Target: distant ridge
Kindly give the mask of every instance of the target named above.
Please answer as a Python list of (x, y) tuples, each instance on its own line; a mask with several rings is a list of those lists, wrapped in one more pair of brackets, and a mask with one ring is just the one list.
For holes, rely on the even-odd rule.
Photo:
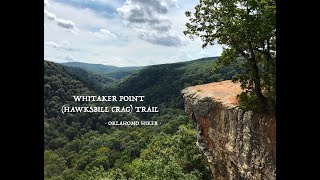
[(59, 63), (66, 66), (77, 67), (83, 68), (87, 70), (102, 73), (110, 73), (118, 71), (130, 71), (137, 70), (143, 68), (140, 66), (133, 67), (135, 66), (129, 67), (119, 67), (111, 65), (95, 64), (79, 62), (69, 62), (65, 63)]
[[(66, 66), (73, 67), (77, 67), (85, 69), (89, 71), (95, 72), (98, 73), (103, 73), (107, 74), (122, 71), (120, 72), (128, 71), (132, 71), (139, 70), (148, 66), (134, 66), (120, 67), (112, 65), (107, 65), (91, 63), (77, 62), (67, 62), (65, 63), (58, 63)], [(181, 62), (163, 63), (159, 64), (155, 64), (155, 65), (172, 64), (181, 63), (185, 63), (197, 61), (205, 61), (209, 59), (218, 59), (219, 56), (215, 56), (213, 57), (209, 57), (201, 58), (193, 60), (185, 61)], [(150, 66), (155, 66), (153, 65), (147, 65)]]

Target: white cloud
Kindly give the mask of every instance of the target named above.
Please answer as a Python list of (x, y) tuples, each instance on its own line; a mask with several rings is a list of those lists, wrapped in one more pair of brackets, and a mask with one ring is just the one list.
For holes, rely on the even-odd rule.
[(46, 10), (44, 10), (44, 15), (48, 20), (52, 20), (52, 21), (56, 20), (56, 15)]
[(92, 33), (94, 36), (95, 37), (99, 39), (116, 39), (117, 37), (115, 34), (110, 31), (106, 29), (101, 29), (97, 32)]
[(72, 32), (75, 32), (77, 29), (75, 23), (69, 20), (58, 18), (57, 18), (55, 14), (45, 9), (44, 10), (44, 15), (48, 20), (56, 22), (57, 25), (62, 28), (68, 30)]
[(97, 27), (104, 28), (105, 28), (111, 25), (110, 24), (114, 23), (114, 20), (110, 19), (107, 19), (99, 15), (92, 10), (88, 8), (78, 8), (71, 6), (67, 4), (59, 3), (52, 1), (50, 6), (47, 10), (56, 14), (58, 18), (61, 18), (72, 21), (76, 26), (78, 29), (85, 30), (96, 29)]
[(58, 43), (50, 42), (45, 42), (45, 45), (55, 48), (60, 48), (60, 45), (56, 44)]
[(176, 33), (172, 27), (172, 23), (166, 15), (171, 7), (176, 7), (176, 0), (148, 0), (150, 1), (142, 0), (129, 0), (124, 3), (123, 7), (117, 8), (118, 15), (122, 18), (125, 25), (128, 25), (138, 32), (140, 38), (148, 42), (155, 44), (167, 46), (180, 46), (185, 44), (182, 41), (180, 36)]
[(71, 55), (66, 55), (63, 59), (63, 60), (69, 62), (77, 60), (74, 58), (76, 57), (74, 57)]
[(172, 32), (163, 33), (159, 33), (159, 31), (155, 30), (147, 30), (135, 28), (133, 29), (140, 33), (140, 38), (154, 44), (157, 44), (167, 46), (178, 46), (185, 45), (186, 42), (184, 42), (180, 39), (178, 35)]
[(78, 59), (73, 56), (69, 54), (65, 54), (67, 55), (56, 55), (52, 56), (48, 55), (45, 55), (44, 59), (49, 61), (53, 61), (58, 63), (73, 62), (78, 61)]
[[(189, 4), (184, 3), (171, 0), (153, 0), (155, 4), (151, 5), (147, 0), (131, 0), (132, 3), (143, 8), (143, 16), (135, 16), (140, 14), (129, 9), (128, 17), (123, 18), (119, 13), (114, 17), (103, 16), (103, 10), (95, 11), (94, 8), (88, 8), (84, 6), (73, 6), (72, 3), (66, 3), (60, 0), (59, 1), (49, 0), (50, 6), (45, 6), (46, 15), (45, 20), (44, 42), (46, 42), (44, 49), (45, 59), (57, 62), (64, 62), (73, 60), (81, 62), (106, 64), (120, 66), (138, 66), (167, 63), (178, 62), (200, 58), (204, 55), (207, 56), (203, 51), (208, 53), (208, 56), (217, 56), (221, 54), (220, 46), (211, 46), (205, 49), (201, 48), (202, 41), (198, 40), (191, 41), (183, 35), (184, 25), (187, 19), (183, 12), (194, 7), (195, 1), (191, 0), (186, 0)], [(57, 20), (63, 19), (72, 22), (77, 30), (77, 35), (70, 35), (70, 30), (58, 26)], [(126, 5), (121, 1), (113, 1), (114, 8), (122, 8)], [(155, 1), (159, 2), (162, 7), (162, 11), (157, 11), (152, 9), (156, 5)], [(124, 20), (132, 18), (141, 22), (140, 24), (130, 20), (127, 25), (123, 24)], [(107, 5), (111, 1), (107, 0), (95, 0), (98, 1), (104, 1)], [(145, 4), (150, 4), (146, 7), (152, 10), (147, 12)], [(80, 0), (89, 3), (88, 0)], [(55, 20), (50, 20), (49, 17)], [(62, 43), (65, 41), (69, 43)]]
[(46, 0), (44, 0), (44, 7), (48, 6), (47, 7), (50, 5), (48, 1)]
[(74, 22), (73, 22), (69, 20), (61, 19), (57, 19), (57, 25), (63, 28), (71, 30), (76, 28)]
[(56, 43), (51, 41), (47, 41), (49, 42), (45, 42), (45, 44), (46, 46), (54, 48), (58, 50), (63, 50), (74, 51), (76, 50), (72, 48), (70, 43), (67, 41), (61, 41), (60, 43)]
[(177, 2), (177, 0), (161, 0), (161, 4), (167, 7), (178, 7)]

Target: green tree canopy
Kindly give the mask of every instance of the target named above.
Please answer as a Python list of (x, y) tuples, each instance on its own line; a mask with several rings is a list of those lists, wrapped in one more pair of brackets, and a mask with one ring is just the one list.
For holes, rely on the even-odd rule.
[(246, 71), (233, 79), (241, 82), (241, 85), (246, 91), (239, 95), (240, 101), (240, 106), (254, 110), (272, 110), (274, 106), (276, 90), (275, 91), (276, 75), (275, 71), (276, 39), (276, 14), (275, 10), (276, 4), (275, 0), (230, 0), (226, 1), (216, 0), (200, 0), (200, 2), (195, 8), (194, 14), (188, 11), (185, 13), (190, 22), (186, 23), (186, 29), (183, 33), (192, 39), (199, 36), (203, 42), (203, 48), (208, 45), (212, 45), (216, 43), (226, 46), (221, 56), (217, 62), (218, 66), (234, 64), (237, 61), (243, 61), (242, 65)]

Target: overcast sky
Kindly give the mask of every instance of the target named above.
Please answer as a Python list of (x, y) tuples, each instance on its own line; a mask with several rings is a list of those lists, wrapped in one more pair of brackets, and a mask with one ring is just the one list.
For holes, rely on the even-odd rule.
[(183, 33), (187, 19), (183, 13), (188, 10), (194, 12), (194, 7), (200, 0), (92, 0), (44, 0), (44, 59), (57, 62), (66, 62), (75, 61), (120, 66), (139, 66), (186, 61), (199, 58), (213, 56), (219, 56), (222, 51), (221, 45), (216, 45), (203, 49), (201, 47), (201, 41), (197, 39), (193, 41), (185, 36)]

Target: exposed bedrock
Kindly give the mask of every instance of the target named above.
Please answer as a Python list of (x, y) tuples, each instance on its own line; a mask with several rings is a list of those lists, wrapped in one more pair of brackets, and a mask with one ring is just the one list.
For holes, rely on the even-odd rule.
[(223, 81), (221, 82), (213, 83), (189, 87), (182, 91), (185, 103), (185, 109), (187, 114), (197, 123), (198, 132), (197, 144), (208, 162), (210, 166), (214, 179), (219, 180), (233, 180), (250, 179), (259, 180), (276, 180), (276, 118), (273, 116), (269, 116), (241, 110), (238, 106), (236, 95), (241, 92), (240, 84), (229, 81)]

